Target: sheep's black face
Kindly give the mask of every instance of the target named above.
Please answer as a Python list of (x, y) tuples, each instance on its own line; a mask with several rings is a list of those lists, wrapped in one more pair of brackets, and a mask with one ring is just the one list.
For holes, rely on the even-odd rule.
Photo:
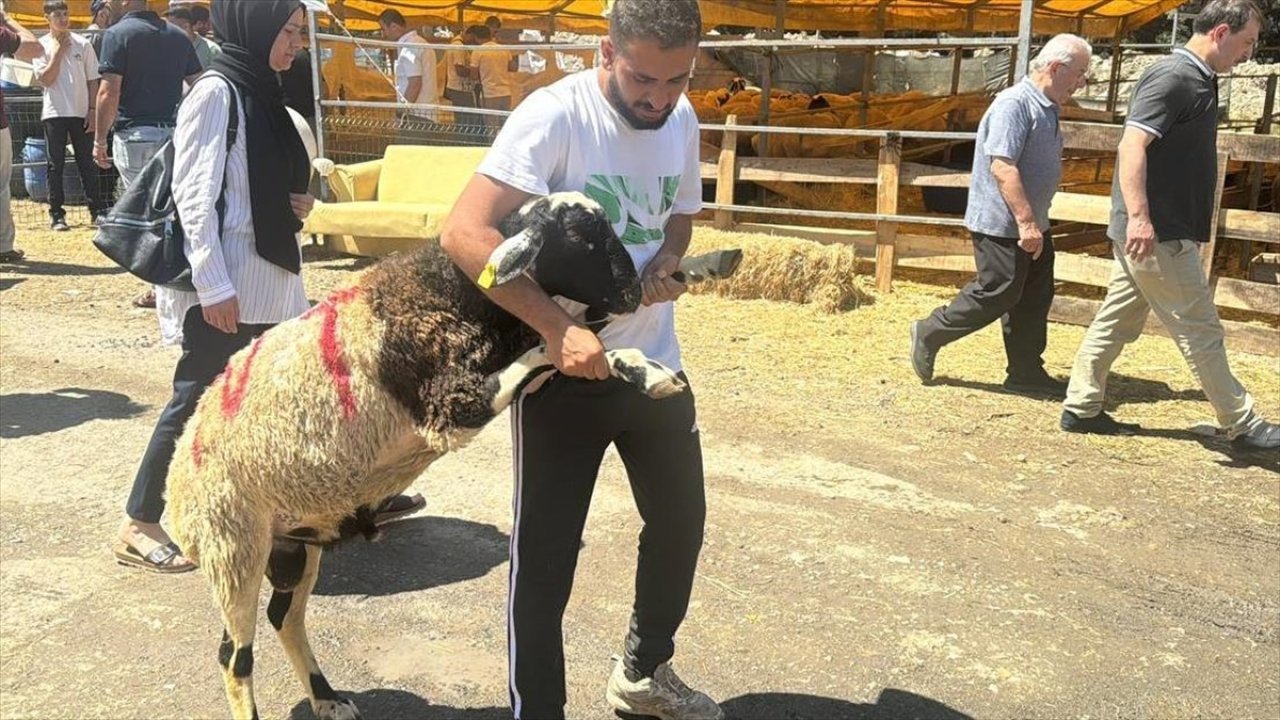
[(635, 312), (641, 301), (640, 283), (633, 261), (613, 229), (603, 208), (580, 193), (559, 193), (536, 200), (525, 207), (518, 222), (528, 233), (537, 235), (541, 245), (530, 271), (531, 276), (548, 294), (561, 296), (585, 304), (596, 314), (625, 314)]

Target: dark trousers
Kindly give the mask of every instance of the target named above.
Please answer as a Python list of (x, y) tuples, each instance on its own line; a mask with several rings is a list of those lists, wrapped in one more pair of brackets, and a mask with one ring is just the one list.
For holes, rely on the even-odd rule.
[(43, 120), (43, 125), (46, 142), (50, 215), (53, 220), (65, 218), (64, 170), (66, 161), (66, 146), (69, 139), (72, 145), (87, 204), (92, 216), (96, 217), (105, 208), (99, 190), (99, 169), (93, 160), (93, 138), (84, 128), (85, 118), (75, 117), (60, 117)]
[(566, 699), (562, 619), (570, 595), (584, 526), (601, 460), (611, 442), (623, 460), (643, 526), (640, 536), (633, 611), (625, 646), (624, 662), (632, 670), (647, 676), (674, 654), (674, 635), (685, 617), (702, 540), (706, 509), (701, 451), (694, 400), (690, 391), (662, 400), (651, 400), (619, 380), (590, 381), (556, 375), (537, 391), (518, 400), (513, 409), (514, 451), (516, 479), (510, 577), (509, 650), (512, 707), (517, 720), (563, 718)]
[(935, 351), (1001, 318), (1009, 376), (1036, 376), (1043, 372), (1043, 355), (1047, 340), (1047, 320), (1054, 293), (1054, 251), (1051, 238), (1046, 234), (1043, 251), (1038, 259), (1033, 260), (1031, 254), (1018, 247), (1017, 240), (973, 233), (974, 253), (978, 274), (949, 305), (937, 309), (921, 323), (919, 337), (926, 347)]
[(184, 319), (182, 353), (175, 369), (173, 381), (173, 395), (161, 414), (140, 464), (126, 507), (127, 516), (139, 522), (159, 523), (165, 507), (163, 498), (169, 465), (186, 421), (191, 417), (203, 392), (224, 369), (232, 355), (272, 326), (239, 324), (237, 334), (227, 334), (209, 325), (204, 319), (200, 306), (190, 308)]
[[(115, 203), (115, 193), (117, 184), (119, 180), (119, 173), (113, 164), (111, 167), (105, 168), (98, 167), (98, 184), (103, 212), (110, 210)], [(114, 148), (113, 140), (114, 135), (109, 132), (107, 138), (107, 149)]]

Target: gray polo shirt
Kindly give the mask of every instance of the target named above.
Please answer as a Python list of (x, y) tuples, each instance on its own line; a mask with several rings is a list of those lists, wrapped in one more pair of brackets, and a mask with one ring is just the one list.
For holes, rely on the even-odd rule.
[(1019, 171), (1026, 196), (1041, 231), (1049, 229), (1048, 210), (1061, 179), (1063, 142), (1059, 127), (1059, 107), (1027, 78), (998, 94), (979, 123), (965, 223), (970, 231), (1005, 238), (1019, 238), (1017, 224), (1013, 214), (1000, 192), (990, 168), (992, 158), (1003, 158), (1012, 162)]
[[(1216, 75), (1203, 61), (1185, 48), (1177, 48), (1168, 56), (1150, 67), (1141, 77), (1131, 99), (1126, 125), (1143, 130), (1154, 138), (1146, 149), (1147, 163), (1146, 188), (1150, 218), (1159, 241), (1191, 240), (1204, 243), (1209, 238), (1217, 177), (1217, 150), (1216, 146), (1218, 103)], [(1111, 216), (1107, 234), (1114, 241), (1125, 241), (1127, 234), (1128, 215), (1116, 172), (1113, 179)]]

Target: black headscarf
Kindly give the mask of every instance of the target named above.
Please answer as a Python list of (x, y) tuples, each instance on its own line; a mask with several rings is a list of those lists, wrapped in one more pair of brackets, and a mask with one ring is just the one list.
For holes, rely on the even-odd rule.
[(269, 65), (270, 49), (289, 18), (303, 7), (299, 0), (220, 0), (212, 3), (211, 14), (215, 32), (221, 43), (222, 53), (214, 59), (211, 69), (227, 77), (243, 96), (251, 209), (258, 254), (267, 261), (296, 274), (301, 270), (296, 234), (303, 226), (291, 208), (290, 193), (306, 193), (310, 179), (307, 152), (287, 111), (278, 75)]

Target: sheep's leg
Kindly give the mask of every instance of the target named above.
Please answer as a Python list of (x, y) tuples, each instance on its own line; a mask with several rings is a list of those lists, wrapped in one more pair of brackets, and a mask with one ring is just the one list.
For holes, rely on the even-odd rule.
[(361, 717), (353, 702), (336, 694), (320, 669), (309, 644), (305, 627), (305, 615), (307, 602), (317, 579), (321, 548), (296, 542), (276, 540), (272, 550), (267, 574), (274, 590), (267, 609), (268, 619), (276, 630), (292, 667), (307, 691), (313, 711), (319, 720), (357, 720)]
[[(683, 391), (687, 385), (672, 370), (644, 355), (641, 351), (634, 349), (606, 350), (606, 356), (612, 376), (622, 379), (653, 399), (661, 399)], [(487, 420), (503, 411), (520, 391), (540, 373), (554, 369), (554, 365), (545, 353), (545, 348), (541, 346), (527, 352), (505, 369), (489, 377), (487, 381), (492, 414)]]
[(259, 533), (247, 533), (238, 538), (229, 535), (226, 541), (231, 544), (220, 552), (202, 553), (202, 565), (209, 577), (223, 616), (225, 630), (219, 652), (219, 661), (223, 668), (224, 682), (233, 717), (237, 720), (249, 720), (258, 718), (253, 696), (252, 678), (253, 666), (253, 648), (261, 580), (267, 564), (269, 528)]

